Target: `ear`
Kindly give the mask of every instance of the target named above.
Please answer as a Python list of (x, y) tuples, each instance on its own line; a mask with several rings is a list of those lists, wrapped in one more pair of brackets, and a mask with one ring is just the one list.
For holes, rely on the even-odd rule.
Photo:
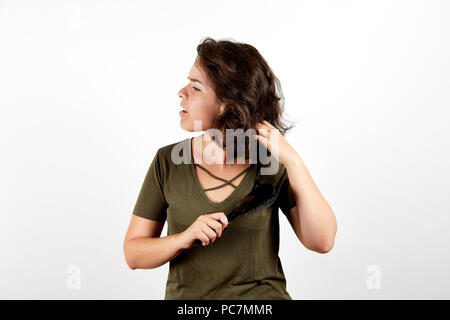
[(224, 111), (225, 107), (225, 104), (221, 103), (221, 106), (220, 104), (218, 115), (222, 115)]

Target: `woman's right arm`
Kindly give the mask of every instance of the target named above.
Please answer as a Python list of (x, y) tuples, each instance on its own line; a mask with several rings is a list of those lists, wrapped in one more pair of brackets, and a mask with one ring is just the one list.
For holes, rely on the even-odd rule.
[(123, 248), (127, 265), (132, 269), (149, 269), (157, 267), (176, 257), (181, 252), (182, 248), (179, 238), (179, 234), (168, 235), (160, 238), (161, 233), (165, 222), (163, 222), (147, 219), (132, 214), (132, 216), (124, 242)]
[(132, 269), (150, 269), (158, 267), (173, 259), (183, 250), (197, 246), (194, 239), (200, 239), (204, 245), (214, 242), (216, 238), (221, 236), (223, 230), (228, 224), (227, 218), (223, 212), (216, 212), (218, 213), (205, 214), (198, 217), (191, 226), (184, 231), (180, 233), (160, 237), (165, 222), (157, 221), (140, 217), (133, 214), (124, 241), (123, 248), (127, 265)]

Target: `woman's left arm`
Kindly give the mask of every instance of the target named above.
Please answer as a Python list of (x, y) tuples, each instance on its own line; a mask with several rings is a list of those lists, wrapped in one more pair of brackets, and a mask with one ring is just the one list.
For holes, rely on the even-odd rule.
[(299, 239), (305, 247), (311, 250), (323, 253), (329, 252), (334, 247), (334, 241), (337, 230), (337, 222), (333, 211), (317, 187), (299, 154), (298, 154), (276, 128), (266, 121), (257, 125), (258, 134), (254, 137), (261, 143), (276, 157), (279, 162), (285, 166), (287, 171), (291, 188), (294, 194), (297, 205), (289, 211), (288, 219), (294, 231)]

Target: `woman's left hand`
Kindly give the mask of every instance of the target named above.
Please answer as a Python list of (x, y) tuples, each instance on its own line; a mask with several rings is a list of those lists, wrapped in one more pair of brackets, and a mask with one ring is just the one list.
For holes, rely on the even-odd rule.
[(295, 160), (295, 158), (299, 156), (295, 150), (288, 142), (284, 137), (279, 131), (278, 129), (265, 120), (261, 123), (256, 123), (256, 129), (258, 133), (253, 137), (258, 141), (276, 158), (278, 162), (286, 166), (287, 163)]

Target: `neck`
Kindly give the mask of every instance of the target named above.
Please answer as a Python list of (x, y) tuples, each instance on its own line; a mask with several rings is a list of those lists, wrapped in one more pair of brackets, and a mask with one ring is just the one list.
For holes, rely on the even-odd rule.
[[(249, 160), (244, 158), (244, 156), (231, 159), (229, 163), (227, 163), (226, 154), (226, 150), (220, 146), (220, 141), (215, 141), (213, 136), (206, 132), (200, 136), (195, 138), (199, 138), (196, 149), (201, 151), (200, 157), (203, 163), (216, 165), (220, 167), (224, 167), (226, 165), (237, 165), (250, 164)], [(196, 140), (194, 137), (194, 144)]]

